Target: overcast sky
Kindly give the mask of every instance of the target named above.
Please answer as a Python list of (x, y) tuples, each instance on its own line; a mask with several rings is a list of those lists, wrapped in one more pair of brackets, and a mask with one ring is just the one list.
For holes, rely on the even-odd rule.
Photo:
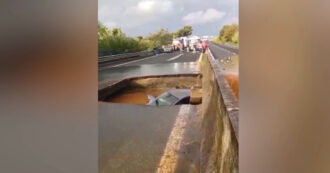
[(119, 27), (129, 36), (144, 36), (150, 33), (152, 33), (162, 28), (168, 29), (171, 32), (176, 31), (186, 25), (191, 25), (193, 28), (193, 34), (198, 36), (209, 35), (218, 35), (220, 28), (225, 24), (238, 23), (238, 0), (98, 0), (98, 15), (101, 22), (110, 29), (114, 27)]

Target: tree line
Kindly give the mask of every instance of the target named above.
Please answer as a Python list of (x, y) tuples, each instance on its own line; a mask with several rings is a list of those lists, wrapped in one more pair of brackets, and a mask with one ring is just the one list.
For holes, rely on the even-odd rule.
[(171, 44), (173, 39), (174, 38), (191, 35), (193, 30), (191, 26), (185, 26), (177, 31), (172, 33), (165, 29), (161, 29), (154, 33), (151, 33), (145, 37), (141, 36), (135, 37), (127, 37), (123, 31), (119, 28), (115, 28), (109, 29), (101, 23), (99, 21), (98, 26), (98, 40), (99, 56), (110, 55), (124, 53), (141, 51), (146, 50), (151, 50), (155, 48), (161, 48), (161, 46)]
[(239, 41), (239, 28), (237, 24), (233, 24), (229, 25), (224, 25), (220, 31), (218, 37), (216, 37), (214, 41), (220, 43), (225, 43), (238, 45)]

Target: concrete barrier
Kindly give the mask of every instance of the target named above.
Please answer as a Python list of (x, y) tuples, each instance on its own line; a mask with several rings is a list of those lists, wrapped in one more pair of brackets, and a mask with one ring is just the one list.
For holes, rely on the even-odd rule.
[(201, 66), (203, 77), (202, 83), (203, 87), (202, 119), (202, 129), (203, 137), (201, 147), (201, 172), (206, 172), (229, 173), (238, 172), (238, 102), (221, 72), (220, 64), (216, 63), (209, 50), (208, 54), (204, 55), (201, 62)]
[(154, 55), (154, 52), (152, 51), (140, 51), (142, 52), (129, 53), (113, 55), (104, 56), (98, 57), (98, 62), (99, 68), (101, 68), (115, 63), (122, 62), (130, 61), (130, 60), (142, 58)]

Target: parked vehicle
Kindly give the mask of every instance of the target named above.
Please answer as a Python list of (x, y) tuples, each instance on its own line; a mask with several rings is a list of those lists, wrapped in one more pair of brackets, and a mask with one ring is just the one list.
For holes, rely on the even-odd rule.
[(183, 45), (181, 43), (179, 39), (174, 39), (172, 43), (173, 50), (178, 51), (178, 50), (182, 50), (183, 49)]
[(198, 38), (192, 38), (190, 39), (189, 50), (194, 51), (202, 51), (202, 41)]
[(190, 93), (191, 93), (190, 89), (172, 89), (168, 91), (155, 98), (153, 96), (149, 95), (148, 96), (149, 101), (147, 105), (160, 106), (181, 105), (179, 104), (189, 104), (190, 100)]
[(162, 51), (162, 50), (158, 48), (154, 48), (153, 51), (154, 55), (160, 54)]
[(172, 52), (173, 50), (172, 45), (167, 45), (162, 47), (163, 51), (163, 52), (168, 53)]

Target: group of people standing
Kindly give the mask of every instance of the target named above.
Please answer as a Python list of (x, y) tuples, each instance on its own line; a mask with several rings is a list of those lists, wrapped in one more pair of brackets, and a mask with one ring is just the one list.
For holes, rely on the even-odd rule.
[(193, 41), (186, 38), (181, 38), (178, 40), (174, 40), (172, 46), (173, 46), (173, 50), (181, 50), (179, 51), (187, 50), (187, 52), (191, 50), (195, 52), (196, 50), (201, 51), (204, 53), (208, 48), (208, 40), (205, 40), (197, 39)]

